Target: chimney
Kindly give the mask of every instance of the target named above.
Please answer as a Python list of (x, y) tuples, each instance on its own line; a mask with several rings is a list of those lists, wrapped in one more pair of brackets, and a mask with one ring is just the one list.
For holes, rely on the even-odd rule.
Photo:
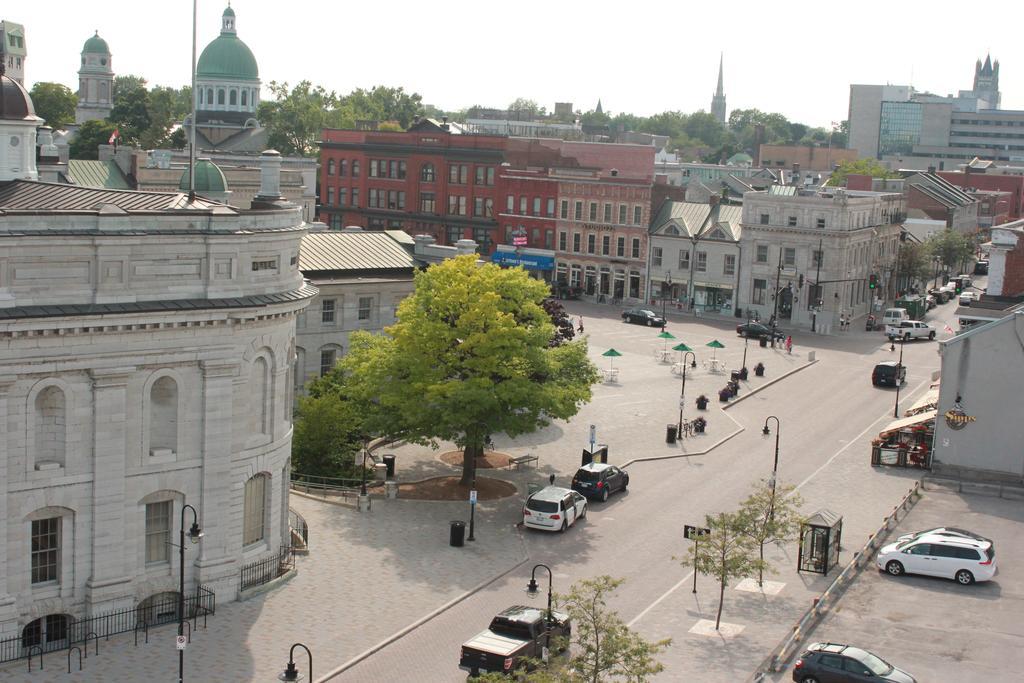
[(754, 155), (753, 166), (757, 167), (761, 166), (761, 148), (765, 135), (765, 124), (756, 124), (755, 127), (754, 143), (753, 148)]
[(934, 165), (930, 165), (929, 167), (928, 165), (928, 173), (934, 175), (936, 171), (936, 167)]
[(614, 168), (613, 167), (610, 171), (610, 175), (613, 177), (617, 177), (618, 175), (618, 169)]
[(260, 156), (260, 187), (256, 199), (263, 201), (275, 201), (283, 199), (280, 190), (281, 154), (275, 150), (264, 150)]
[(800, 164), (795, 162), (792, 165), (792, 174), (795, 182), (797, 182), (800, 176)]
[(709, 206), (713, 209), (718, 206), (721, 200), (721, 195), (714, 193), (709, 196), (708, 200)]
[(477, 243), (471, 239), (461, 239), (456, 242), (456, 248), (458, 255), (462, 255), (475, 254), (477, 250)]

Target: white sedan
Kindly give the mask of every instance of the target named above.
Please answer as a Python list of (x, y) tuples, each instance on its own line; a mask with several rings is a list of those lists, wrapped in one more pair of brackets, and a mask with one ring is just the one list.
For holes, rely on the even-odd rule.
[(581, 519), (585, 519), (587, 512), (587, 503), (586, 498), (577, 492), (563, 487), (548, 486), (529, 496), (523, 509), (523, 522), (525, 527), (551, 531), (564, 531)]

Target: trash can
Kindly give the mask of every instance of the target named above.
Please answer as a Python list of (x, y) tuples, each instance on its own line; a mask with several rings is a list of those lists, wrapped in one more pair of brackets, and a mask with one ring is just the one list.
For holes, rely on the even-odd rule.
[(458, 520), (450, 521), (450, 546), (455, 547), (461, 547), (464, 545), (465, 527), (465, 522)]
[(672, 444), (676, 443), (677, 431), (677, 425), (673, 423), (674, 424), (666, 424), (666, 443)]
[(760, 337), (759, 340), (759, 346), (763, 348), (766, 348), (768, 344), (768, 339), (765, 337)]
[(386, 466), (387, 479), (393, 479), (395, 476), (395, 466), (396, 456), (392, 454), (385, 454), (382, 458), (383, 462)]

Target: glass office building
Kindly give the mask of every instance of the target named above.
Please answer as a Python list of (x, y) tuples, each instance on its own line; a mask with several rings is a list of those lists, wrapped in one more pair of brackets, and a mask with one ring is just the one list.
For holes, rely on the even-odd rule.
[(922, 104), (917, 102), (900, 102), (882, 101), (879, 131), (879, 147), (878, 151), (879, 155), (894, 154), (907, 154), (911, 153), (913, 146), (919, 144), (922, 127)]

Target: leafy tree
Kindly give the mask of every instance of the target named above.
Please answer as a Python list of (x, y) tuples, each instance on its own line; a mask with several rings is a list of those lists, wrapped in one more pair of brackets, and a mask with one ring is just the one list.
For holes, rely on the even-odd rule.
[(136, 90), (147, 90), (147, 82), (145, 78), (133, 75), (121, 75), (114, 78), (111, 95), (112, 95), (112, 102), (116, 105), (119, 97), (123, 97), (129, 92)]
[(353, 404), (336, 392), (324, 392), (319, 394), (300, 397), (295, 422), (292, 447), (292, 469), (299, 473), (331, 477), (354, 476), (353, 455), (362, 446), (361, 419)]
[(350, 339), (351, 349), (340, 365), (347, 396), (363, 407), (365, 428), (372, 433), (394, 435), (416, 443), (435, 445), (438, 439), (453, 441), (463, 450), (462, 484), (468, 485), (474, 477), (476, 460), (490, 434), (503, 432), (511, 437), (547, 426), (551, 419), (570, 419), (591, 396), (591, 387), (598, 379), (597, 369), (587, 358), (585, 340), (549, 347), (555, 330), (541, 303), (550, 292), (546, 284), (533, 279), (522, 269), (503, 269), (492, 264), (477, 266), (475, 256), (466, 256), (445, 261), (417, 274), (415, 292), (399, 304), (396, 324), (386, 329), (387, 337), (355, 333)]
[(149, 92), (143, 87), (129, 89), (123, 87), (113, 101), (113, 107), (107, 119), (117, 126), (122, 140), (126, 144), (139, 144), (143, 136), (150, 127), (151, 121), (149, 110), (150, 105)]
[(899, 177), (899, 174), (891, 171), (874, 159), (862, 158), (853, 161), (843, 160), (832, 173), (827, 184), (831, 186), (842, 186), (846, 184), (847, 176), (851, 174), (862, 175), (868, 175), (872, 177), (885, 179)]
[(179, 127), (169, 136), (167, 138), (165, 143), (172, 149), (178, 150), (185, 149), (189, 143), (188, 137), (183, 127)]
[(747, 532), (747, 519), (739, 512), (705, 515), (705, 526), (712, 532), (688, 549), (688, 556), (682, 563), (687, 566), (693, 566), (694, 570), (702, 574), (715, 577), (721, 586), (715, 628), (719, 629), (726, 585), (734, 579), (751, 576), (754, 572), (762, 570), (763, 562), (755, 557), (755, 547)]
[(555, 331), (549, 343), (551, 347), (559, 346), (573, 340), (575, 335), (573, 322), (566, 312), (562, 304), (557, 300), (550, 298), (545, 298), (542, 304), (543, 308), (550, 318)]
[(971, 257), (973, 253), (973, 248), (969, 239), (964, 235), (948, 227), (941, 232), (932, 235), (926, 242), (927, 252), (931, 255), (939, 256), (942, 264), (949, 269), (958, 269), (962, 263)]
[(931, 254), (926, 244), (908, 240), (900, 245), (898, 270), (901, 280), (911, 283), (930, 279), (932, 273)]
[(802, 519), (798, 511), (803, 502), (791, 485), (772, 487), (769, 481), (761, 481), (743, 503), (739, 512), (742, 518), (743, 533), (758, 547), (759, 556), (758, 577), (758, 585), (762, 587), (765, 570), (772, 573), (773, 569), (764, 559), (764, 548), (768, 543), (780, 546), (796, 537)]
[(60, 83), (44, 82), (37, 82), (32, 88), (30, 95), (37, 115), (44, 119), (47, 125), (56, 130), (63, 129), (66, 125), (74, 122), (77, 97), (68, 87)]
[(191, 110), (191, 88), (187, 86), (180, 89), (160, 86), (156, 86), (149, 91), (146, 110), (150, 120), (149, 126), (140, 134), (139, 141), (140, 146), (147, 149), (159, 147), (171, 142), (168, 137), (173, 126), (184, 120)]
[(520, 97), (518, 98), (508, 106), (509, 112), (513, 112), (519, 114), (525, 118), (534, 118), (546, 116), (546, 108), (538, 105), (536, 101)]
[(320, 86), (313, 86), (310, 81), (304, 80), (290, 90), (287, 83), (271, 82), (268, 87), (275, 99), (262, 101), (258, 107), (257, 117), (268, 130), (268, 141), (270, 146), (286, 155), (315, 156), (318, 150), (316, 143), (323, 128), (332, 125), (332, 113), (338, 105), (338, 98), (333, 91), (329, 92)]
[(102, 144), (107, 144), (111, 135), (116, 128), (115, 124), (105, 120), (90, 120), (81, 125), (71, 143), (69, 149), (70, 158), (76, 159), (93, 160), (98, 159), (98, 147)]
[(421, 97), (418, 93), (407, 94), (402, 87), (394, 88), (383, 86), (376, 86), (370, 90), (356, 89), (339, 101), (339, 109), (346, 115), (353, 117), (352, 123), (347, 125), (353, 125), (355, 119), (371, 119), (379, 121), (396, 121), (403, 130), (407, 129), (416, 116), (421, 116), (423, 112)]

